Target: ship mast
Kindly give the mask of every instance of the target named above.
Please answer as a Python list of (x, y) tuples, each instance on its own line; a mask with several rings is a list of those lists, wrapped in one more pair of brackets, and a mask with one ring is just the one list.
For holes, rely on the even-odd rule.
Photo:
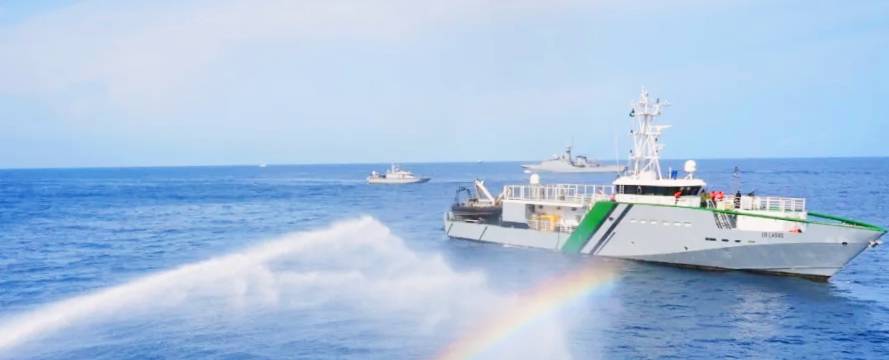
[(631, 152), (631, 171), (630, 176), (637, 179), (651, 179), (658, 180), (662, 179), (659, 156), (664, 146), (658, 142), (663, 130), (670, 127), (670, 125), (654, 125), (655, 117), (662, 115), (662, 108), (669, 105), (666, 101), (662, 102), (658, 98), (654, 102), (650, 101), (648, 92), (643, 88), (637, 101), (631, 104), (632, 109), (629, 116), (634, 119), (635, 124), (631, 132), (635, 146)]

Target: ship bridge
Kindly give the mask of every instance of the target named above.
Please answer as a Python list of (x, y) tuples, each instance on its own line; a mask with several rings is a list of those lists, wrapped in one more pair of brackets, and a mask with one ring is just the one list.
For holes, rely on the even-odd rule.
[[(662, 175), (660, 161), (663, 145), (661, 138), (669, 125), (657, 124), (655, 120), (669, 103), (656, 99), (652, 100), (643, 88), (638, 100), (632, 104), (631, 116), (635, 125), (631, 133), (634, 145), (627, 171), (610, 185), (562, 184), (540, 184), (539, 175), (533, 174), (529, 185), (506, 185), (501, 195), (503, 210), (502, 221), (508, 224), (525, 224), (536, 229), (555, 228), (567, 230), (573, 229), (597, 202), (608, 201), (621, 203), (708, 209), (717, 212), (719, 217), (729, 217), (740, 214), (749, 214), (760, 219), (745, 219), (745, 222), (768, 222), (767, 218), (786, 218), (806, 220), (805, 199), (734, 194), (727, 196), (722, 192), (707, 193), (705, 181), (694, 177), (698, 167), (695, 161), (689, 159), (684, 165), (684, 175), (680, 177), (678, 171), (670, 170), (668, 176)], [(755, 224), (753, 228), (768, 228), (768, 224)], [(554, 225), (546, 227), (536, 224), (549, 223)]]

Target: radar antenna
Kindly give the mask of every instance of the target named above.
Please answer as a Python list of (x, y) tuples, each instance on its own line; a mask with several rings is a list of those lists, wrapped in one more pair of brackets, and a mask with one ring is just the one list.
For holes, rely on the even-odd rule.
[(635, 124), (631, 132), (634, 145), (631, 155), (631, 176), (638, 179), (662, 179), (661, 169), (659, 161), (660, 155), (663, 145), (659, 143), (659, 139), (664, 129), (669, 128), (671, 125), (658, 125), (654, 124), (655, 117), (660, 116), (664, 107), (669, 106), (668, 102), (657, 99), (652, 103), (647, 92), (643, 86), (638, 100), (631, 104), (630, 116)]

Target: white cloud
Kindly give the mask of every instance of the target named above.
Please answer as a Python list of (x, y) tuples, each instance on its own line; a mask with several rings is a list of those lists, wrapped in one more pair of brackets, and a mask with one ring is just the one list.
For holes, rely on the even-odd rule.
[[(100, 107), (104, 105), (119, 106), (128, 111), (144, 112), (162, 107), (174, 106), (182, 93), (194, 90), (191, 84), (208, 64), (242, 45), (259, 42), (286, 47), (298, 41), (398, 41), (428, 29), (436, 29), (448, 24), (491, 21), (494, 17), (506, 17), (567, 8), (577, 4), (529, 1), (487, 2), (464, 0), (436, 1), (369, 1), (351, 0), (329, 1), (199, 1), (138, 4), (108, 1), (87, 1), (35, 16), (0, 30), (0, 53), (6, 54), (0, 62), (0, 93), (37, 96), (65, 109)], [(77, 94), (86, 89), (103, 95), (85, 100)]]

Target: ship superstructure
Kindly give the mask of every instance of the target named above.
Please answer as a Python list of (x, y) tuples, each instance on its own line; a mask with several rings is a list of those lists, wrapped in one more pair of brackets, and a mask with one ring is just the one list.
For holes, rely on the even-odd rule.
[(555, 250), (564, 252), (710, 268), (790, 274), (826, 280), (843, 268), (849, 261), (870, 246), (875, 246), (886, 230), (880, 227), (848, 219), (808, 211), (804, 198), (733, 194), (706, 190), (707, 184), (695, 176), (697, 165), (694, 161), (686, 161), (682, 177), (677, 170), (664, 175), (660, 165), (662, 133), (670, 126), (655, 123), (668, 103), (654, 100), (643, 90), (638, 100), (631, 105), (633, 147), (627, 172), (608, 185), (568, 184), (541, 184), (538, 174), (533, 174), (528, 184), (506, 185), (491, 206), (499, 210), (486, 212), (497, 216), (476, 216), (471, 213), (447, 212), (444, 223), (447, 235), (454, 238)]

